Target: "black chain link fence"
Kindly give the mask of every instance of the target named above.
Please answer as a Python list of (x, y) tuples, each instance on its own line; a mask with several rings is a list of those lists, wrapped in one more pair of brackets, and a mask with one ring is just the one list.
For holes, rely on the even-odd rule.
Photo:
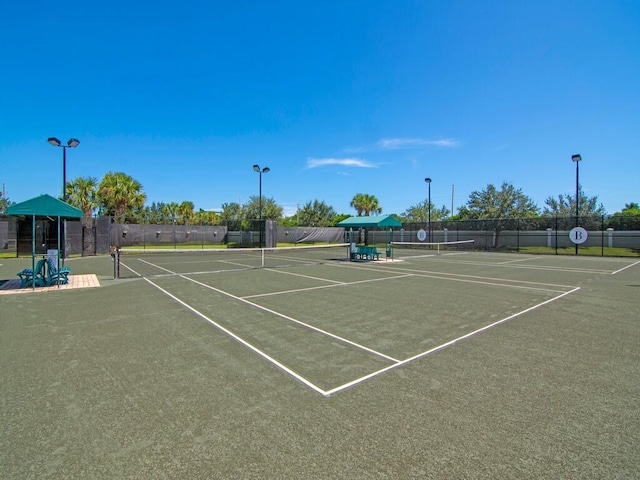
[[(539, 217), (531, 218), (443, 221), (406, 224), (392, 232), (392, 241), (419, 242), (418, 235), (420, 231), (426, 233), (424, 242), (445, 242), (474, 240), (476, 250), (534, 253), (576, 254), (576, 246), (570, 235), (575, 226), (584, 229), (586, 233), (578, 246), (577, 253), (585, 255), (616, 256), (640, 256), (640, 216), (616, 216), (601, 216), (581, 217), (576, 221), (576, 217)], [(371, 243), (383, 243), (388, 234), (380, 231), (369, 235)]]
[[(440, 221), (404, 224), (400, 229), (369, 229), (365, 232), (355, 232), (350, 235), (350, 241), (382, 245), (392, 242), (444, 242), (474, 240), (476, 250), (536, 253), (597, 255), (606, 256), (640, 256), (640, 216), (606, 216), (574, 217), (547, 217), (453, 221)], [(147, 248), (168, 247), (211, 248), (217, 246), (238, 247), (275, 246), (279, 243), (301, 243), (340, 242), (346, 239), (344, 229), (335, 227), (286, 227), (269, 220), (257, 220), (249, 222), (231, 221), (221, 225), (199, 225), (115, 223), (111, 217), (101, 216), (80, 221), (64, 221), (63, 235), (66, 255), (88, 255), (107, 254), (112, 246)], [(0, 216), (0, 254), (31, 256), (32, 246), (32, 218)], [(45, 253), (49, 249), (57, 248), (57, 221), (38, 217), (36, 224), (36, 253)], [(577, 225), (585, 231), (584, 241), (576, 247), (569, 234)]]

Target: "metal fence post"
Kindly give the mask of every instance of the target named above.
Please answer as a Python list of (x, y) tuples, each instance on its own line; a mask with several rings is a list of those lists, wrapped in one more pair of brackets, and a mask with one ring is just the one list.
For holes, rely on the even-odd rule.
[(601, 215), (601, 256), (604, 257), (604, 234), (605, 230), (604, 225), (604, 215)]

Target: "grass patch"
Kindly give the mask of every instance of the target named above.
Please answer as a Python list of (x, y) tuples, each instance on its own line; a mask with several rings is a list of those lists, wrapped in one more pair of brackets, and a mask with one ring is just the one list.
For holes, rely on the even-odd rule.
[[(640, 249), (626, 248), (604, 247), (595, 246), (593, 247), (578, 247), (578, 255), (593, 256), (631, 257), (635, 257), (640, 256)], [(531, 246), (533, 247), (520, 247), (520, 253), (543, 254), (575, 255), (575, 246), (558, 248), (550, 247)]]

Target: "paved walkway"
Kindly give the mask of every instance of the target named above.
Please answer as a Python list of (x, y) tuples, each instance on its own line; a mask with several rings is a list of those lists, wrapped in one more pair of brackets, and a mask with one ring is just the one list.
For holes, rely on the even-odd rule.
[(64, 285), (47, 287), (36, 287), (34, 290), (31, 286), (24, 288), (19, 288), (21, 283), (20, 279), (13, 279), (6, 282), (0, 286), (0, 295), (32, 293), (62, 290), (99, 287), (100, 285), (97, 276), (94, 274), (89, 274), (85, 275), (69, 275), (69, 283)]

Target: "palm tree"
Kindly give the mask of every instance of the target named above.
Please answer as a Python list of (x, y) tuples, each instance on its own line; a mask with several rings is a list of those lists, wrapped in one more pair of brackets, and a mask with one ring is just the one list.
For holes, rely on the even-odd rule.
[(205, 211), (201, 208), (199, 211), (194, 213), (194, 218), (197, 223), (205, 225), (217, 225), (220, 220), (219, 216), (216, 212), (212, 211)]
[(120, 172), (108, 172), (103, 178), (99, 185), (97, 194), (99, 202), (104, 208), (106, 212), (111, 213), (117, 218), (124, 218), (126, 214), (131, 214), (143, 208), (146, 198), (141, 184), (130, 176)]
[(192, 201), (183, 201), (178, 207), (177, 211), (178, 215), (182, 218), (182, 222), (184, 225), (188, 225), (190, 220), (194, 217), (194, 211), (195, 207)]
[(83, 211), (83, 224), (87, 226), (95, 208), (98, 206), (97, 197), (97, 179), (93, 177), (79, 177), (66, 184), (66, 194), (68, 203), (75, 206)]
[(170, 202), (166, 204), (165, 203), (163, 211), (165, 219), (165, 223), (169, 223), (170, 224), (175, 223), (176, 218), (179, 216), (179, 212), (180, 206), (177, 202)]
[(357, 215), (357, 216), (361, 216), (364, 210), (363, 206), (364, 202), (364, 194), (358, 193), (353, 198), (350, 203), (350, 207), (351, 206), (356, 209)]
[(367, 194), (357, 193), (353, 198), (350, 205), (356, 209), (358, 216), (362, 216), (363, 211), (365, 216), (368, 216), (372, 213), (377, 214), (382, 213), (382, 209), (379, 205), (379, 201), (375, 196)]

